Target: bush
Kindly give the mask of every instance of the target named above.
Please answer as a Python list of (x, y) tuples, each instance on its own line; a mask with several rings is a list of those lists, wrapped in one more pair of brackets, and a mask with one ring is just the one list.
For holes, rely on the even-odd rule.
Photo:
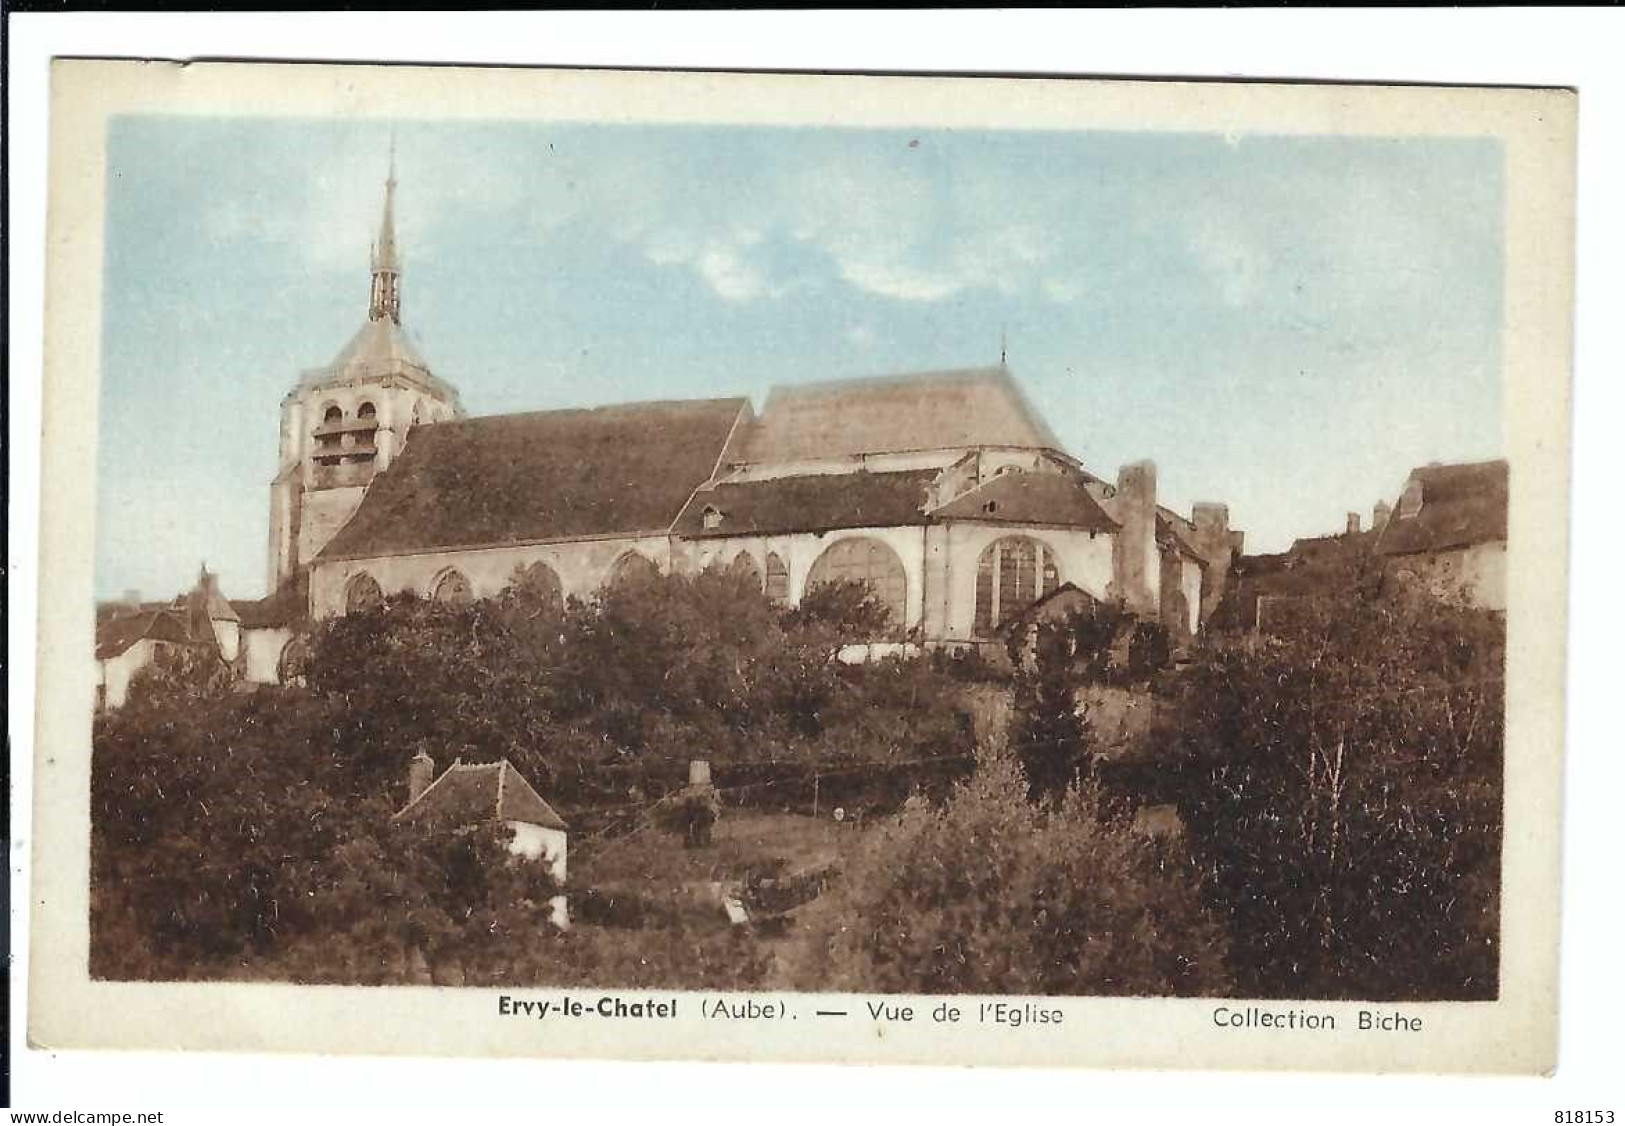
[(1054, 807), (1041, 808), (1027, 801), (1027, 781), (1011, 756), (995, 753), (940, 809), (916, 808), (874, 832), (847, 871), (836, 912), (845, 926), (827, 939), (837, 978), (813, 986), (872, 992), (1122, 995), (1199, 995), (1224, 991), (1222, 933), (1206, 913), (1193, 876), (1164, 848), (1133, 834), (1124, 822), (1106, 817), (1091, 787), (1073, 787)]
[(1209, 646), (1194, 667), (1181, 705), (1186, 759), (1177, 768), (1178, 802), (1197, 861), (1215, 876), (1209, 889), (1231, 932), (1231, 969), (1248, 995), (1406, 1000), (1493, 998), (1497, 993), (1503, 703), (1504, 624), (1498, 616), (1430, 601), (1345, 600), (1318, 605), (1314, 623), (1284, 639)]
[(1134, 627), (1129, 640), (1127, 670), (1130, 679), (1137, 681), (1150, 680), (1155, 674), (1168, 667), (1172, 654), (1169, 632), (1161, 622), (1139, 621)]

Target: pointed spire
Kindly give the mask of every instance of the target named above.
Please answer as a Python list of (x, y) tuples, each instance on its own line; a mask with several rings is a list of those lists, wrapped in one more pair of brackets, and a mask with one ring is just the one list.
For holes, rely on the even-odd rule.
[(378, 239), (373, 245), (372, 258), (372, 285), (369, 319), (376, 321), (387, 318), (400, 324), (399, 293), (400, 262), (397, 249), (394, 222), (394, 197), (396, 184), (394, 135), (392, 131), (390, 146), (389, 174), (385, 186), (383, 210)]

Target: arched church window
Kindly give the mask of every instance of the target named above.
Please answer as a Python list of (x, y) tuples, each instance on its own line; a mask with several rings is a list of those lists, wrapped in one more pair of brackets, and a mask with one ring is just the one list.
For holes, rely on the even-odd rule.
[(1046, 545), (1029, 537), (1004, 537), (989, 545), (980, 556), (977, 571), (974, 631), (979, 636), (991, 636), (997, 629), (1038, 600), (1059, 587), (1060, 579), (1053, 551)]
[(807, 586), (810, 590), (827, 583), (849, 581), (861, 582), (868, 586), (877, 602), (886, 609), (895, 628), (906, 624), (906, 575), (901, 561), (891, 548), (879, 540), (867, 537), (854, 537), (839, 541), (824, 551), (814, 563), (808, 575)]
[(368, 611), (380, 605), (383, 600), (382, 590), (376, 580), (364, 571), (351, 579), (346, 588), (345, 597), (345, 613), (349, 614)]
[(304, 686), (310, 651), (308, 640), (304, 634), (289, 639), (282, 648), (277, 661), (276, 674), (278, 683), (287, 686)]
[(377, 413), (375, 405), (372, 402), (368, 401), (362, 403), (357, 410), (357, 415), (358, 419), (365, 420), (375, 419)]
[(563, 604), (562, 584), (556, 572), (545, 562), (538, 561), (520, 569), (515, 577), (515, 584), (532, 602), (551, 611), (557, 611)]
[(431, 588), (431, 599), (440, 604), (459, 606), (469, 604), (473, 599), (473, 591), (468, 578), (461, 572), (455, 569), (449, 569), (438, 575)]
[(765, 593), (772, 602), (783, 604), (789, 601), (789, 577), (788, 570), (782, 558), (776, 553), (769, 553), (766, 558), (766, 574)]
[(323, 416), (323, 424), (332, 424), (342, 421), (343, 413), (340, 407), (335, 404), (331, 404), (325, 410)]
[(660, 573), (658, 567), (646, 557), (635, 551), (628, 551), (619, 557), (609, 572), (608, 585), (615, 586), (631, 583), (647, 583), (659, 578)]
[(762, 590), (762, 578), (760, 570), (752, 557), (746, 551), (741, 551), (734, 558), (729, 567), (729, 574), (743, 582), (747, 582), (757, 590)]

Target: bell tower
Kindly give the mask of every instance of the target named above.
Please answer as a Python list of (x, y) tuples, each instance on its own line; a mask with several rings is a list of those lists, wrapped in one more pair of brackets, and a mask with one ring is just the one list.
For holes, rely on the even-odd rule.
[(307, 370), (282, 402), (279, 467), (271, 487), (269, 586), (273, 593), (298, 576), (355, 512), (375, 476), (387, 471), (404, 446), (413, 427), (463, 415), (456, 389), (436, 376), (421, 356), (401, 320), (401, 256), (395, 232), (396, 173), (393, 141), (380, 223), (370, 254), (371, 279), (366, 320), (329, 365)]

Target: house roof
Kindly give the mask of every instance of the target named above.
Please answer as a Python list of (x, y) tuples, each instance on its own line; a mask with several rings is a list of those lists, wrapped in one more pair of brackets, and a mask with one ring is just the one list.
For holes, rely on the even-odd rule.
[(95, 659), (106, 660), (119, 656), (138, 642), (146, 639), (184, 644), (192, 641), (182, 612), (167, 608), (110, 617), (97, 627)]
[(410, 824), (427, 824), (433, 827), (459, 827), (493, 821), (520, 821), (558, 830), (566, 830), (566, 823), (507, 759), (495, 763), (479, 764), (454, 763), (417, 797), (394, 816), (395, 821)]
[(1003, 473), (931, 512), (934, 520), (966, 520), (1000, 523), (1057, 525), (1104, 532), (1114, 531), (1120, 526), (1104, 510), (1087, 489), (1082, 480), (1064, 473)]
[(413, 429), (400, 457), (372, 483), (357, 511), (321, 553), (320, 558), (365, 557), (431, 550), (668, 530), (697, 486), (709, 480), (747, 403), (743, 398), (643, 403), (445, 421)]
[(235, 600), (231, 602), (244, 629), (267, 629), (288, 626), (304, 620), (308, 617), (308, 571), (301, 571), (287, 580), (271, 595), (255, 600)]
[(1377, 538), (1375, 550), (1382, 555), (1396, 555), (1443, 551), (1507, 539), (1509, 472), (1505, 459), (1485, 462), (1421, 467), (1412, 471), (1410, 482), (1420, 483), (1422, 498), (1420, 509), (1410, 517), (1400, 517), (1398, 504)]
[[(817, 532), (841, 528), (919, 525), (928, 522), (923, 510), (927, 487), (938, 473), (935, 469), (905, 472), (818, 474), (719, 484), (696, 491), (674, 529), (685, 537), (698, 538), (749, 534), (766, 535), (794, 532)], [(708, 508), (719, 512), (722, 518), (715, 528), (706, 528), (705, 513)]]
[(1085, 610), (1092, 612), (1100, 603), (1100, 599), (1070, 582), (1065, 582), (1036, 600), (1001, 624), (998, 631), (1002, 634), (1008, 634), (1035, 620), (1048, 621), (1057, 620)]
[(742, 450), (740, 460), (753, 463), (777, 463), (872, 454), (996, 446), (1060, 449), (1060, 444), (1003, 366), (774, 387)]

